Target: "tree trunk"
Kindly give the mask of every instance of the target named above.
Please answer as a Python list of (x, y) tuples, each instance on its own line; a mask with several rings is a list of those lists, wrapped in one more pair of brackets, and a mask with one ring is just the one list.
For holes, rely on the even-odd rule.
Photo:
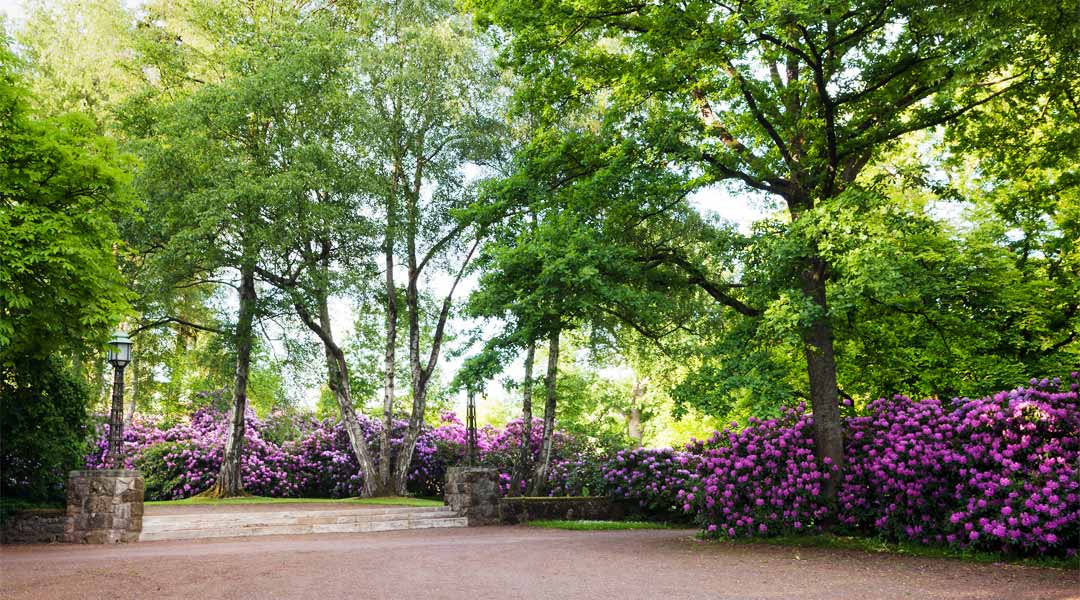
[[(408, 472), (423, 422), (423, 408), (425, 389), (413, 391), (413, 411), (402, 444), (397, 454), (393, 476), (391, 481), (395, 494), (401, 496), (407, 494)], [(420, 418), (415, 417), (419, 411)]]
[(557, 327), (551, 333), (549, 341), (549, 352), (545, 385), (545, 402), (541, 460), (536, 469), (530, 490), (530, 496), (538, 496), (546, 486), (547, 475), (549, 470), (555, 421), (555, 417), (557, 397), (556, 389), (559, 352), (559, 341), (561, 328)]
[(383, 427), (380, 444), (378, 466), (378, 493), (382, 493), (392, 488), (390, 480), (391, 466), (391, 443), (394, 413), (395, 376), (396, 360), (395, 356), (397, 315), (396, 291), (393, 274), (394, 264), (394, 223), (396, 207), (392, 194), (387, 209), (387, 226), (384, 243), (385, 269), (385, 283), (387, 296), (385, 326), (386, 330), (386, 341), (384, 359)]
[[(824, 260), (814, 258), (802, 275), (803, 290), (819, 308), (821, 313), (803, 334), (804, 350), (808, 370), (812, 412), (814, 420), (815, 453), (818, 461), (823, 465), (828, 462), (838, 469), (842, 468), (843, 444), (838, 392), (837, 377), (832, 331), (828, 319)], [(826, 480), (822, 493), (824, 499), (830, 503), (835, 501), (840, 477), (838, 472)]]
[(626, 415), (627, 421), (627, 430), (628, 436), (635, 442), (635, 446), (641, 448), (643, 439), (641, 401), (646, 391), (646, 384), (639, 380), (636, 380), (632, 390), (632, 396), (630, 409)]
[(521, 495), (523, 487), (527, 487), (529, 475), (532, 470), (532, 456), (531, 439), (533, 427), (532, 394), (533, 365), (535, 354), (536, 344), (535, 339), (530, 339), (526, 352), (522, 402), (522, 437), (520, 447), (518, 464), (515, 475), (511, 482), (511, 495)]
[(132, 425), (134, 416), (137, 408), (136, 399), (136, 395), (138, 388), (138, 361), (133, 359), (130, 365), (131, 369), (131, 374), (130, 399), (128, 405), (128, 409), (125, 418), (125, 427), (129, 427)]
[(420, 357), (420, 341), (418, 277), (415, 244), (415, 222), (413, 216), (414, 207), (410, 205), (407, 242), (408, 264), (408, 283), (406, 287), (406, 307), (408, 327), (408, 345), (412, 400), (408, 426), (396, 459), (390, 484), (398, 495), (406, 494), (408, 473), (415, 444), (419, 436), (423, 420), (423, 414), (426, 401), (426, 387), (427, 383)]
[(632, 406), (627, 414), (627, 431), (628, 435), (634, 443), (635, 447), (640, 448), (642, 445), (643, 432), (642, 434), (641, 411), (637, 406)]
[[(419, 276), (416, 265), (414, 228), (410, 219), (408, 246), (408, 259), (409, 279), (406, 291), (406, 304), (409, 340), (408, 345), (411, 377), (412, 403), (407, 430), (396, 458), (391, 483), (397, 495), (404, 495), (407, 490), (408, 471), (417, 441), (422, 428), (426, 398), (426, 388), (427, 384), (426, 373), (421, 363), (420, 355), (419, 296), (417, 280)], [(433, 348), (431, 352), (437, 352), (437, 348)]]
[(256, 300), (257, 300), (254, 278), (255, 269), (253, 264), (246, 264), (241, 267), (241, 280), (239, 292), (239, 315), (236, 327), (236, 348), (237, 354), (233, 395), (233, 403), (230, 419), (229, 431), (225, 447), (221, 468), (214, 486), (202, 495), (210, 497), (229, 497), (243, 495), (241, 465), (245, 428), (245, 416), (247, 405), (246, 387), (247, 388), (253, 342), (253, 324)]
[(358, 419), (351, 397), (348, 366), (343, 352), (333, 338), (329, 313), (327, 296), (324, 290), (319, 290), (318, 295), (319, 321), (314, 321), (305, 307), (298, 303), (294, 306), (302, 321), (319, 337), (323, 344), (327, 367), (328, 387), (334, 395), (349, 439), (351, 448), (361, 468), (363, 480), (362, 496), (371, 497), (378, 494), (380, 488), (375, 461)]

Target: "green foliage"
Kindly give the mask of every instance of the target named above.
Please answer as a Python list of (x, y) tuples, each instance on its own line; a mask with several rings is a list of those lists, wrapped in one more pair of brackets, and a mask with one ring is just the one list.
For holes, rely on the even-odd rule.
[(146, 498), (166, 498), (182, 483), (183, 476), (187, 471), (187, 467), (181, 462), (173, 459), (171, 466), (166, 459), (180, 454), (191, 447), (189, 443), (180, 441), (174, 442), (164, 442), (149, 446), (140, 454), (135, 466), (144, 477)]
[[(878, 1), (619, 4), (563, 1), (477, 0), (468, 5), (500, 40), (503, 60), (520, 75), (516, 110), (531, 119), (533, 131), (510, 176), (493, 194), (505, 203), (527, 204), (537, 220), (506, 245), (482, 289), (490, 313), (499, 306), (497, 280), (522, 273), (510, 290), (539, 296), (545, 271), (559, 274), (558, 307), (583, 299), (594, 324), (600, 314), (665, 347), (673, 370), (684, 378), (673, 391), (677, 405), (740, 419), (812, 398), (816, 411), (832, 390), (866, 397), (897, 392), (949, 396), (1015, 385), (1034, 373), (1067, 370), (1077, 353), (1075, 238), (1068, 201), (1076, 166), (1074, 85), (1076, 31), (1055, 21), (1070, 12), (1068, 3), (1053, 2), (1037, 8), (1004, 1), (985, 6)], [(914, 171), (901, 156), (918, 135), (932, 144), (944, 126), (955, 127), (960, 146), (985, 152), (998, 212), (1029, 228), (1021, 237), (984, 222), (967, 232), (943, 223), (933, 210), (946, 200), (982, 201), (939, 180), (949, 161), (922, 160)], [(711, 217), (686, 196), (705, 189), (769, 195), (784, 211), (746, 233)], [(1023, 166), (1031, 182), (1003, 195), (1016, 172), (1001, 166)], [(1031, 131), (1039, 152), (1026, 155), (1026, 131)], [(817, 364), (818, 386), (812, 387), (807, 367)], [(1063, 125), (1045, 125), (1047, 113), (1057, 116)], [(966, 191), (987, 192), (981, 181)]]
[[(81, 0), (77, 1), (32, 1), (24, 3), (27, 12), (26, 19), (17, 32), (16, 37), (28, 60), (28, 75), (35, 98), (34, 105), (46, 115), (58, 115), (73, 112), (85, 114), (101, 125), (110, 124), (115, 118), (115, 109), (122, 99), (140, 88), (142, 74), (124, 64), (124, 57), (130, 53), (130, 29), (133, 23), (131, 16), (121, 0)], [(83, 43), (71, 44), (72, 39), (78, 39)]]
[(129, 294), (118, 271), (115, 253), (122, 246), (115, 221), (129, 216), (137, 204), (127, 186), (132, 159), (118, 152), (113, 141), (96, 134), (93, 123), (83, 115), (69, 114), (53, 118), (39, 118), (32, 112), (28, 93), (5, 34), (0, 51), (0, 239), (0, 346), (5, 361), (12, 355), (30, 354), (45, 356), (59, 349), (70, 351), (100, 344), (128, 308)]
[(37, 501), (59, 501), (65, 499), (64, 488), (69, 470), (81, 468), (89, 447), (88, 416), (87, 409), (91, 398), (89, 389), (56, 357), (38, 358), (22, 357), (7, 361), (0, 366), (0, 479), (0, 493), (4, 498)]

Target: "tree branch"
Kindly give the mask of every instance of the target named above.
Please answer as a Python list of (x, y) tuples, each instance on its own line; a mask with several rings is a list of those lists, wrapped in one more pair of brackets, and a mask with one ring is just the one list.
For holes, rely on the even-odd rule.
[(224, 330), (210, 326), (202, 325), (187, 321), (177, 317), (167, 317), (162, 319), (141, 325), (133, 330), (129, 335), (134, 336), (146, 330), (162, 326), (170, 323), (174, 323), (182, 326), (218, 334), (224, 334)]

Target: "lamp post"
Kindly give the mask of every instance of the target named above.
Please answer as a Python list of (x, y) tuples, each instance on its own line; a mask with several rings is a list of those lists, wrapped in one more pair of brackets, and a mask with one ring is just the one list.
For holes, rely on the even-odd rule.
[(467, 409), (467, 466), (476, 466), (477, 456), (477, 437), (476, 416), (475, 393), (470, 390), (468, 394)]
[(110, 342), (108, 353), (108, 361), (114, 366), (114, 378), (112, 394), (112, 402), (109, 422), (108, 461), (112, 468), (123, 468), (123, 455), (122, 451), (123, 435), (123, 376), (124, 368), (130, 363), (132, 342), (124, 332), (118, 330)]

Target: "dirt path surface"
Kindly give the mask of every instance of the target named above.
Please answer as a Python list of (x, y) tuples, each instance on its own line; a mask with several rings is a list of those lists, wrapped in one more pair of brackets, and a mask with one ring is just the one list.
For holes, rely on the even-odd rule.
[(727, 545), (694, 541), (689, 531), (658, 530), (579, 532), (510, 527), (291, 536), (184, 542), (148, 542), (112, 547), (62, 545), (0, 548), (0, 598), (70, 599), (89, 598), (185, 598), (424, 599), (667, 599), (912, 599), (945, 598), (1020, 600), (1035, 599), (1080, 599), (1080, 573), (1067, 571), (816, 549), (799, 549), (765, 545)]

